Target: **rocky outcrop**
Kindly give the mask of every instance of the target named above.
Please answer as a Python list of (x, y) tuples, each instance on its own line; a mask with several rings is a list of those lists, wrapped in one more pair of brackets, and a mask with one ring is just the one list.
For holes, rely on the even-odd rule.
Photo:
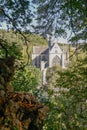
[(42, 130), (43, 122), (46, 117), (48, 111), (48, 107), (40, 103), (36, 97), (29, 93), (23, 92), (14, 92), (10, 83), (13, 77), (14, 73), (14, 58), (10, 57), (11, 58), (4, 59), (0, 59), (0, 130)]

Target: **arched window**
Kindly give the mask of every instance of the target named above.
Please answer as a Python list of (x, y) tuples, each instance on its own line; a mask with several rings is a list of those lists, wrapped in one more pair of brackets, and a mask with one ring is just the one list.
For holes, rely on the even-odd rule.
[(59, 65), (61, 66), (61, 60), (57, 55), (53, 58), (52, 62), (52, 66)]

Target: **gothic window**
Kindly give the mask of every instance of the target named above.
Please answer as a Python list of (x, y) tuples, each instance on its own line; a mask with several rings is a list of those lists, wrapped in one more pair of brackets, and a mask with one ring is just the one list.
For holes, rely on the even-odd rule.
[(55, 56), (52, 61), (52, 66), (59, 65), (61, 65), (61, 59), (57, 56)]
[(55, 53), (58, 53), (57, 49), (56, 51), (55, 49)]

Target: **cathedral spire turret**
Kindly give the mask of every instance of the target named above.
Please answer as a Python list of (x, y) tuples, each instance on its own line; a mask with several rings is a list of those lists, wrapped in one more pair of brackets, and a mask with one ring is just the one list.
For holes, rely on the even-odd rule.
[(51, 48), (52, 44), (52, 37), (53, 36), (49, 35), (48, 43), (49, 49)]

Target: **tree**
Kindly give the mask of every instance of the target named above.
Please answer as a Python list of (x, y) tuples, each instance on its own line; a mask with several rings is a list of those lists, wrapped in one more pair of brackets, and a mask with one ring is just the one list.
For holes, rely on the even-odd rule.
[[(50, 111), (46, 120), (44, 125), (43, 130), (70, 130), (86, 130), (87, 128), (86, 122), (87, 118), (87, 80), (86, 76), (87, 74), (87, 66), (86, 62), (87, 58), (87, 46), (85, 46), (85, 50), (84, 51), (86, 55), (84, 56), (79, 55), (78, 60), (79, 61), (74, 62), (74, 65), (70, 64), (72, 65), (67, 69), (62, 71), (57, 69), (56, 74), (54, 72), (54, 74), (52, 73), (52, 77), (54, 77), (57, 79), (51, 78), (52, 80), (50, 80), (51, 83), (48, 82), (48, 84), (43, 88), (42, 93), (41, 101), (42, 101), (48, 105), (50, 109)], [(53, 85), (50, 89), (50, 85), (47, 85), (49, 84), (53, 84)], [(54, 84), (53, 79), (55, 82), (55, 84)], [(49, 74), (48, 77), (49, 79)], [(54, 76), (57, 75), (56, 77)], [(52, 72), (52, 70), (50, 71)]]
[[(42, 81), (41, 80), (41, 74), (40, 70), (33, 66), (29, 64), (30, 65), (26, 65), (26, 60), (24, 59), (28, 56), (24, 57), (24, 55), (22, 55), (27, 53), (22, 51), (24, 51), (24, 47), (23, 42), (21, 38), (21, 35), (19, 33), (15, 34), (14, 31), (10, 31), (6, 32), (7, 31), (3, 30), (1, 32), (0, 30), (0, 34), (4, 33), (4, 35), (3, 39), (6, 39), (4, 40), (3, 40), (1, 45), (2, 45), (4, 46), (0, 47), (0, 58), (5, 58), (6, 54), (8, 57), (12, 57), (11, 56), (15, 58), (16, 59), (15, 64), (15, 70), (16, 68), (15, 72), (14, 79), (12, 83), (15, 91), (31, 91), (32, 93), (36, 93), (41, 85)], [(30, 39), (32, 43), (32, 45), (34, 41), (34, 44), (39, 44), (35, 42), (34, 35), (31, 35), (31, 39)], [(44, 40), (42, 40), (42, 38), (35, 35), (37, 39), (43, 42), (42, 43), (46, 44), (46, 41)], [(30, 35), (26, 35), (27, 37)], [(12, 36), (12, 40), (11, 38), (10, 36)], [(15, 39), (16, 37), (16, 41)], [(21, 46), (22, 44), (22, 48)], [(37, 74), (38, 72), (38, 76)], [(32, 39), (33, 37), (33, 40)]]
[(6, 22), (8, 29), (10, 28), (10, 29), (12, 28), (16, 30), (20, 30), (18, 31), (23, 30), (21, 31), (26, 30), (27, 32), (27, 28), (29, 32), (29, 28), (31, 21), (32, 23), (33, 12), (31, 10), (32, 6), (31, 8), (31, 4), (32, 0), (31, 2), (28, 0), (14, 0), (16, 1), (12, 0), (1, 0), (0, 3), (0, 18), (2, 22), (3, 22), (7, 21)]
[(10, 57), (11, 56), (16, 58), (14, 59), (21, 59), (22, 58), (22, 54), (20, 49), (17, 43), (15, 42), (11, 42), (13, 43), (9, 44), (6, 38), (5, 40), (0, 39), (0, 43), (1, 41), (0, 46), (0, 58)]
[[(25, 66), (25, 68), (23, 69), (18, 69), (15, 74), (14, 79), (12, 83), (15, 91), (22, 91), (36, 93), (40, 87), (42, 82), (41, 79), (41, 74), (40, 70), (32, 66)], [(38, 76), (37, 74), (38, 72)]]
[(72, 40), (87, 40), (87, 4), (86, 0), (68, 0), (50, 0), (34, 0), (39, 5), (38, 8), (38, 16), (37, 18), (39, 25), (37, 28), (38, 32), (44, 35), (48, 33), (49, 34), (51, 33), (58, 34), (58, 36), (62, 36), (61, 35), (66, 37), (66, 34), (69, 33), (69, 39), (70, 39), (72, 35)]
[[(6, 24), (4, 23), (6, 23), (8, 31), (10, 29), (15, 30), (15, 33), (18, 32), (20, 33), (24, 42), (24, 43), (26, 46), (27, 60), (28, 58), (27, 63), (27, 65), (30, 61), (29, 60), (30, 56), (28, 52), (28, 43), (29, 41), (23, 33), (23, 31), (29, 32), (29, 34), (32, 30), (32, 29), (30, 30), (31, 25), (33, 17), (34, 17), (33, 12), (32, 0), (31, 1), (27, 0), (0, 0), (0, 18), (1, 20), (0, 25), (3, 29), (2, 23)], [(3, 46), (1, 45), (2, 43), (0, 42), (0, 46)]]
[(56, 85), (57, 80), (59, 77), (59, 76), (58, 72), (63, 70), (62, 69), (60, 66), (56, 65), (57, 66), (54, 66), (50, 68), (48, 68), (46, 75), (47, 85), (48, 89), (54, 88)]

